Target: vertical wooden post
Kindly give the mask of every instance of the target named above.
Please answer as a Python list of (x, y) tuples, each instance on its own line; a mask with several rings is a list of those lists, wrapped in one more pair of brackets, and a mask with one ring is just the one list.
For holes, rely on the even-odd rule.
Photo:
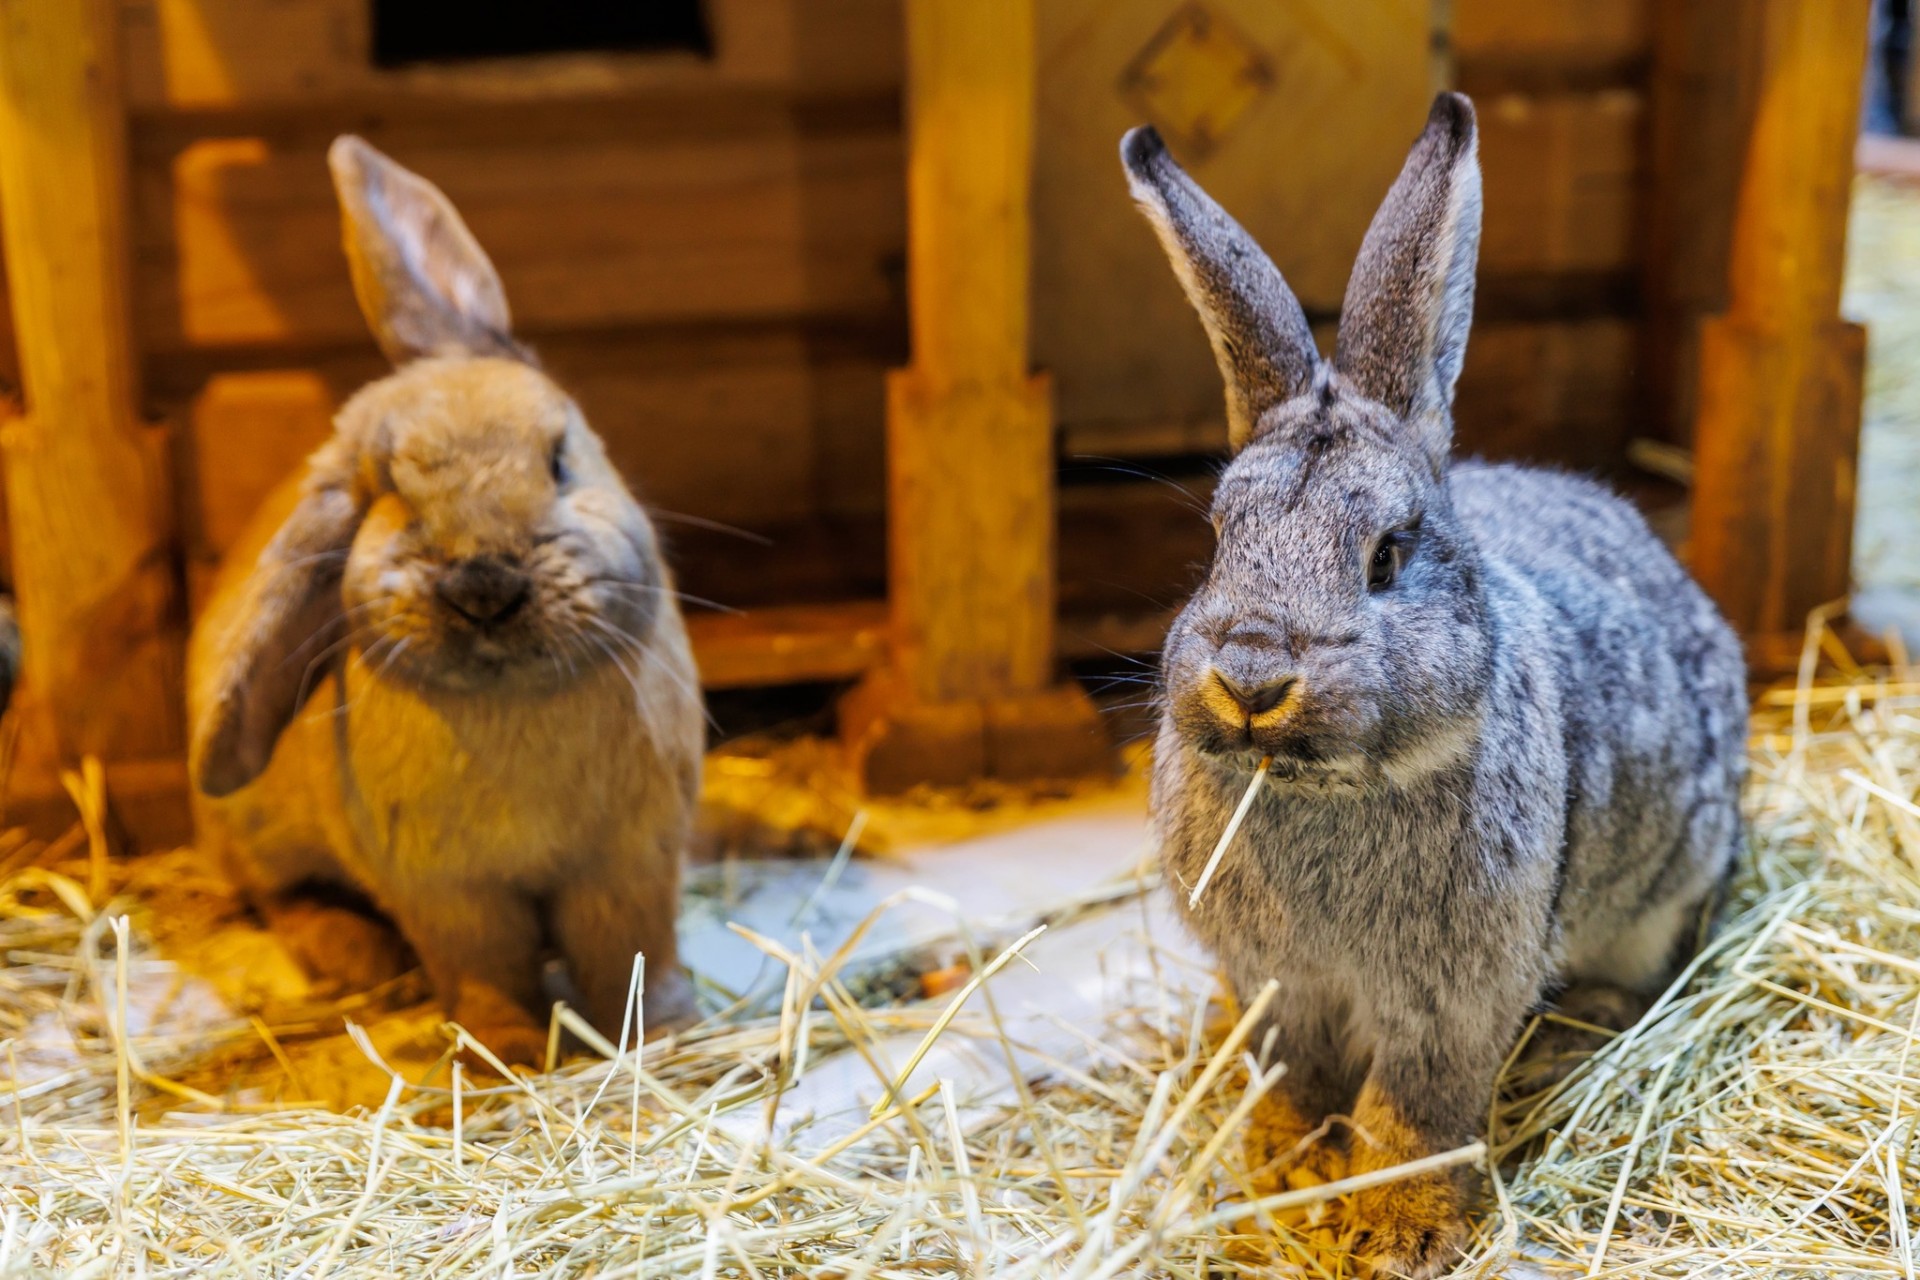
[(1752, 635), (1798, 628), (1814, 605), (1845, 595), (1849, 582), (1856, 451), (1860, 424), (1865, 332), (1839, 318), (1846, 230), (1867, 38), (1869, 0), (1751, 0), (1758, 28), (1757, 103), (1745, 155), (1731, 252), (1729, 309), (1702, 330), (1692, 547), (1695, 572), (1741, 632)]
[(1032, 0), (909, 0), (906, 11), (909, 269), (912, 364), (889, 379), (891, 665), (851, 694), (842, 709), (843, 727), (867, 785), (883, 790), (976, 777), (1080, 773), (1106, 757), (1106, 747), (1090, 704), (1075, 686), (1054, 686), (1054, 469), (1049, 381), (1029, 371), (1029, 211), (1035, 99), (1035, 32)]
[(24, 649), (27, 724), (39, 747), (63, 757), (152, 758), (181, 751), (177, 586), (168, 549), (166, 487), (159, 453), (135, 421), (137, 371), (128, 305), (124, 130), (118, 67), (118, 6), (109, 0), (0, 0), (0, 210), (27, 411), (0, 431)]

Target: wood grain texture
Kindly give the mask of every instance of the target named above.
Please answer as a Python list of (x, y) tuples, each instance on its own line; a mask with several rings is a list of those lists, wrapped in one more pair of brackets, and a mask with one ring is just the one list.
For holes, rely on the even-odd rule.
[(1494, 95), (1477, 101), (1485, 209), (1481, 246), (1482, 278), (1529, 274), (1631, 273), (1635, 262), (1638, 203), (1642, 170), (1641, 139), (1645, 124), (1644, 96), (1636, 89), (1618, 88), (1590, 92)]
[[(1219, 374), (1198, 323), (1149, 227), (1129, 197), (1116, 150), (1123, 131), (1146, 120), (1150, 108), (1121, 87), (1129, 68), (1184, 6), (1164, 0), (1050, 0), (1038, 6), (1040, 65), (1034, 189), (1034, 363), (1054, 374), (1058, 418), (1064, 425), (1137, 421), (1149, 432), (1165, 422), (1217, 417), (1222, 413)], [(1233, 30), (1216, 41), (1243, 43), (1264, 59), (1273, 79), (1201, 155), (1183, 141), (1170, 120), (1158, 120), (1182, 163), (1264, 245), (1314, 319), (1337, 312), (1361, 239), (1432, 102), (1430, 8), (1424, 4), (1294, 4), (1257, 0), (1209, 0), (1204, 9)], [(1206, 102), (1206, 85), (1191, 85), (1167, 96)]]
[(1031, 2), (976, 5), (967, 0), (909, 0), (907, 20), (910, 367), (890, 380), (888, 417), (890, 589), (901, 680), (915, 699), (933, 703), (1042, 689), (1052, 675), (1053, 462), (1049, 386), (1029, 374), (1030, 187), (1033, 152), (1034, 18)]
[(689, 615), (688, 624), (703, 687), (713, 689), (854, 680), (881, 665), (885, 658), (889, 631), (887, 606), (882, 601), (857, 601), (828, 605), (777, 606), (734, 614), (697, 613)]
[(1633, 85), (1643, 77), (1651, 52), (1655, 0), (1453, 0), (1451, 39), (1459, 89), (1475, 96), (1511, 92), (1558, 92), (1586, 88)]
[(105, 0), (7, 0), (0, 4), (0, 203), (27, 412), (0, 432), (5, 452), (8, 507), (25, 651), (25, 682), (52, 755), (123, 758), (164, 754), (180, 747), (180, 637), (169, 552), (168, 499), (155, 442), (135, 424), (136, 366), (128, 311), (123, 139), (114, 12)]
[(892, 0), (709, 0), (705, 7), (714, 39), (715, 57), (675, 52), (557, 55), (384, 69), (374, 66), (367, 0), (119, 0), (126, 32), (128, 104), (138, 112), (316, 107), (347, 98), (460, 100), (472, 103), (602, 97), (693, 87), (748, 88), (782, 83), (854, 90), (899, 83), (899, 5)]
[(1791, 630), (1814, 607), (1847, 593), (1865, 335), (1838, 316), (1869, 0), (1835, 0), (1815, 6), (1788, 0), (1751, 0), (1759, 48), (1757, 108), (1746, 143), (1730, 255), (1730, 307), (1707, 324), (1702, 335), (1699, 408), (1695, 424), (1696, 483), (1692, 528), (1692, 565), (1703, 584), (1743, 633)]
[(1034, 152), (1035, 16), (1032, 0), (907, 0), (908, 281), (912, 361), (888, 381), (888, 562), (892, 650), (889, 664), (858, 685), (841, 703), (841, 725), (864, 784), (887, 792), (922, 782), (953, 783), (979, 776), (1071, 776), (1104, 766), (1109, 750), (1091, 703), (1076, 686), (1055, 684), (1055, 464), (1049, 379), (1030, 373), (1031, 172)]
[[(366, 131), (370, 141), (440, 186), (457, 205), (503, 275), (518, 327), (533, 337), (552, 330), (754, 319), (879, 319), (900, 314), (898, 262), (904, 250), (903, 161), (897, 127), (881, 118), (813, 129), (776, 101), (711, 135), (558, 113), (539, 128), (496, 135), (481, 118), (459, 124), (403, 118)], [(204, 349), (319, 348), (360, 343), (365, 336), (339, 252), (338, 216), (323, 157), (330, 128), (284, 136), (218, 137), (144, 149), (135, 168), (138, 321), (144, 344), (158, 355)]]

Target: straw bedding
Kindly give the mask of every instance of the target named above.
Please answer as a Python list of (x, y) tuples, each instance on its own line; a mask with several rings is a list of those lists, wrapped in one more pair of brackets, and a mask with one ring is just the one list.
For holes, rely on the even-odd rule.
[[(1266, 1081), (1250, 1079), (1242, 1046), (1250, 1010), (1176, 1007), (1144, 990), (1072, 1060), (1014, 1079), (1002, 1100), (977, 1106), (939, 1084), (849, 1123), (816, 1126), (781, 1103), (797, 1078), (831, 1054), (872, 1054), (882, 1031), (971, 1037), (985, 1053), (1003, 1053), (990, 981), (921, 1004), (863, 1007), (842, 954), (775, 955), (790, 971), (778, 1013), (712, 1022), (688, 1035), (512, 1084), (456, 1073), (417, 988), (379, 993), (355, 1005), (290, 1006), (262, 996), (246, 1018), (203, 992), (251, 963), (230, 954), (190, 975), (194, 938), (235, 904), (184, 856), (108, 863), (83, 829), (57, 848), (0, 842), (0, 1071), (0, 1275), (157, 1276), (635, 1275), (1036, 1276), (1347, 1274), (1322, 1206), (1339, 1185), (1252, 1198), (1243, 1176), (1236, 1128)], [(1440, 1158), (1478, 1161), (1494, 1173), (1463, 1274), (1915, 1276), (1913, 1119), (1920, 1104), (1920, 687), (1908, 672), (1857, 673), (1764, 698), (1754, 745), (1753, 852), (1713, 942), (1649, 1018), (1550, 1088), (1534, 1088), (1522, 1053), (1490, 1107), (1490, 1141)], [(378, 1087), (374, 1104), (340, 1110), (310, 1104), (341, 1014), (358, 1023), (352, 1054)], [(878, 1090), (906, 1064), (871, 1061)]]

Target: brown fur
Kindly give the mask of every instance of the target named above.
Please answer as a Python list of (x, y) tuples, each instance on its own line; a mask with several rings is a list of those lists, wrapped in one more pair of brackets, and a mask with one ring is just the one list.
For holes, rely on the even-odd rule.
[[(400, 370), (359, 393), (338, 415), (336, 435), (265, 506), (230, 558), (192, 641), (190, 687), (198, 833), (277, 921), (294, 927), (296, 955), (357, 983), (388, 975), (403, 954), (352, 910), (299, 902), (303, 885), (345, 885), (364, 892), (395, 920), (452, 1016), (510, 1062), (535, 1062), (545, 1047), (541, 972), (548, 940), (559, 950), (595, 1024), (617, 1034), (636, 952), (646, 956), (648, 1024), (659, 1027), (692, 1011), (674, 943), (680, 864), (696, 796), (704, 733), (696, 670), (654, 532), (570, 399), (510, 343), (473, 339), (507, 319), (499, 281), (441, 193), (356, 140), (343, 139), (332, 154), (363, 304)], [(452, 604), (460, 570), (498, 564), (525, 600), (499, 619), (475, 619)]]

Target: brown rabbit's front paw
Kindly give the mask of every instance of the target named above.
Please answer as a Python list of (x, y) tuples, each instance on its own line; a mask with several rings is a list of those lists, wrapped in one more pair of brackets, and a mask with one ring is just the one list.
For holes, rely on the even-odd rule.
[[(525, 1074), (534, 1074), (544, 1069), (549, 1039), (546, 1031), (530, 1023), (508, 1023), (499, 1025), (462, 1026), (470, 1038), (477, 1041), (502, 1063)], [(461, 1056), (469, 1066), (477, 1070), (494, 1071), (494, 1065), (478, 1054), (467, 1052)]]
[(363, 911), (295, 895), (264, 904), (262, 912), (278, 940), (312, 981), (333, 984), (346, 993), (368, 990), (400, 977), (415, 966), (415, 958), (403, 938), (389, 922)]
[[(471, 1039), (477, 1041), (502, 1063), (511, 1068), (541, 1069), (545, 1066), (549, 1041), (548, 1030), (533, 1019), (528, 1010), (508, 996), (481, 983), (469, 980), (461, 983), (452, 1018)], [(474, 1068), (491, 1070), (492, 1066), (480, 1055), (469, 1052), (463, 1055)]]
[(1442, 1274), (1462, 1257), (1467, 1235), (1463, 1207), (1456, 1181), (1445, 1173), (1411, 1178), (1358, 1194), (1352, 1212), (1353, 1232), (1347, 1245), (1360, 1275), (1374, 1277), (1404, 1277), (1408, 1280), (1422, 1280)]

